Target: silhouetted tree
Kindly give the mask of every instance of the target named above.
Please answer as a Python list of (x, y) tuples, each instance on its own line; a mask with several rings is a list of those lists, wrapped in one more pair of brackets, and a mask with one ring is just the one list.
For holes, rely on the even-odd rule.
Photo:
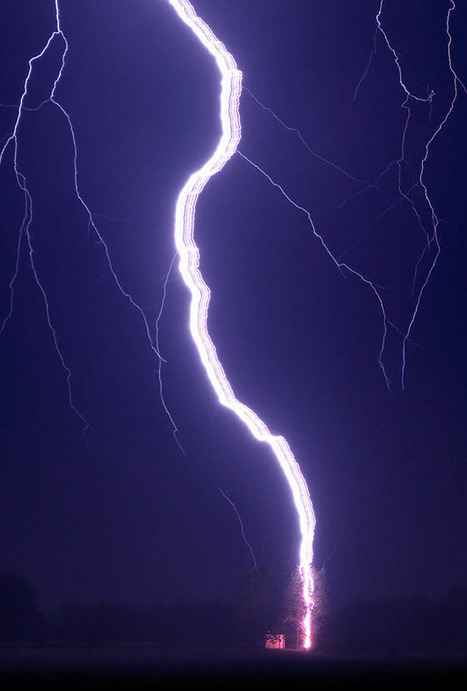
[(459, 652), (467, 650), (467, 596), (464, 590), (452, 589), (444, 599), (436, 601), (426, 597), (397, 597), (381, 599), (373, 601), (360, 600), (349, 603), (343, 607), (333, 616), (331, 624), (333, 645), (335, 652), (340, 652), (364, 654), (368, 653), (388, 655), (403, 653), (407, 654)]
[(180, 601), (150, 607), (146, 609), (137, 609), (125, 604), (98, 603), (90, 604), (64, 603), (55, 617), (51, 620), (49, 629), (53, 639), (92, 646), (115, 642), (151, 642), (175, 644), (186, 643), (197, 643), (217, 645), (224, 645), (236, 642), (238, 637), (237, 626), (232, 604), (217, 602), (188, 602)]
[(41, 618), (38, 607), (38, 595), (34, 588), (23, 579), (12, 574), (1, 574), (0, 579), (0, 640), (6, 641), (23, 640), (30, 640), (37, 637)]
[[(293, 640), (293, 645), (300, 646), (303, 632), (302, 627), (303, 620), (306, 613), (306, 606), (303, 594), (303, 581), (298, 567), (291, 570), (289, 581), (285, 589), (283, 609), (283, 621), (286, 626), (286, 634), (290, 630), (294, 632), (288, 638)], [(320, 570), (312, 567), (312, 575), (314, 587), (312, 597), (313, 604), (312, 609), (312, 635), (314, 647), (318, 644), (320, 635), (325, 617), (326, 602), (325, 589), (325, 573), (324, 568)]]
[(280, 633), (283, 629), (283, 606), (285, 589), (290, 577), (290, 567), (282, 567), (270, 568), (265, 565), (259, 565), (243, 577), (238, 586), (235, 601), (241, 629), (243, 633), (244, 641), (252, 644), (264, 642), (264, 637), (267, 632)]
[(54, 623), (55, 634), (59, 639), (74, 643), (78, 642), (92, 645), (120, 641), (147, 640), (147, 617), (138, 617), (131, 607), (103, 602), (89, 605), (67, 602), (62, 605)]
[(303, 580), (298, 568), (294, 568), (292, 572), (289, 582), (286, 587), (285, 592), (283, 610), (283, 621), (287, 628), (293, 631), (294, 646), (299, 647), (302, 630), (302, 624), (306, 611), (306, 604), (303, 595)]

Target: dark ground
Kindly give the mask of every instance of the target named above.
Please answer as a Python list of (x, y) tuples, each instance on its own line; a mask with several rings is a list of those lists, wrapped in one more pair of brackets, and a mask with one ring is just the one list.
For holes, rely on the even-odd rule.
[(164, 647), (149, 644), (117, 645), (85, 648), (47, 645), (37, 646), (3, 646), (0, 650), (0, 678), (3, 682), (37, 684), (47, 682), (47, 687), (59, 685), (73, 688), (94, 685), (100, 688), (137, 688), (174, 681), (197, 681), (217, 687), (230, 682), (250, 686), (260, 681), (274, 687), (303, 688), (319, 683), (319, 688), (339, 687), (350, 680), (360, 687), (370, 688), (379, 681), (430, 683), (430, 688), (456, 688), (467, 681), (467, 660), (465, 656), (414, 657), (400, 656), (382, 658), (348, 657), (335, 658), (313, 653), (262, 650)]

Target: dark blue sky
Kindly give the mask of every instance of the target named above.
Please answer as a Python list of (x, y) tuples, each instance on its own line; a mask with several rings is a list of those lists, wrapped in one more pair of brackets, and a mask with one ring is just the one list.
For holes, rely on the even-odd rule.
[[(258, 561), (294, 562), (297, 547), (296, 522), (287, 487), (274, 459), (216, 404), (188, 333), (188, 295), (175, 270), (171, 275), (159, 335), (165, 363), (162, 371), (165, 400), (179, 428), (180, 453), (159, 397), (158, 363), (149, 345), (141, 315), (116, 288), (103, 248), (74, 190), (72, 141), (66, 117), (54, 104), (44, 104), (59, 68), (63, 44), (58, 40), (35, 68), (18, 137), (18, 162), (32, 198), (31, 240), (35, 267), (46, 294), (60, 352), (71, 372), (72, 402), (93, 428), (83, 435), (83, 424), (68, 403), (67, 375), (58, 356), (23, 238), (12, 315), (0, 337), (1, 385), (0, 570), (19, 573), (37, 587), (47, 607), (65, 599), (152, 602), (173, 597), (225, 597), (252, 564), (235, 513), (218, 488), (234, 500)], [(208, 325), (236, 394), (291, 444), (308, 482), (317, 517), (316, 566), (326, 565), (331, 601), (402, 594), (442, 596), (451, 585), (467, 586), (465, 447), (465, 308), (466, 204), (464, 179), (466, 96), (461, 85), (453, 113), (431, 148), (424, 178), (438, 218), (441, 255), (425, 292), (408, 347), (405, 389), (400, 387), (401, 337), (391, 328), (383, 361), (394, 386), (389, 393), (378, 362), (383, 322), (374, 292), (348, 272), (341, 274), (312, 233), (308, 220), (239, 155), (207, 187), (198, 204), (197, 230), (202, 270), (213, 294)], [(419, 187), (401, 201), (396, 166), (406, 114), (395, 63), (380, 33), (368, 75), (354, 94), (372, 51), (378, 2), (291, 0), (197, 0), (195, 7), (233, 54), (244, 74), (241, 151), (278, 182), (296, 203), (306, 208), (331, 251), (380, 286), (390, 320), (404, 331), (414, 306), (413, 275), (432, 221)], [(70, 46), (57, 97), (71, 117), (78, 144), (78, 186), (104, 241), (121, 284), (143, 310), (153, 335), (174, 248), (172, 236), (175, 199), (187, 176), (207, 159), (218, 139), (218, 75), (211, 61), (165, 0), (138, 0), (132, 3), (68, 0), (61, 9), (62, 27)], [(445, 22), (449, 1), (386, 0), (381, 22), (399, 57), (407, 88), (422, 99), (434, 89), (433, 105), (414, 102), (401, 171), (405, 192), (417, 178), (425, 144), (440, 123), (453, 97), (453, 80), (447, 64)], [(29, 58), (40, 51), (55, 25), (53, 1), (40, 0), (26, 11), (11, 0), (2, 5), (1, 137), (7, 137), (13, 127)], [(24, 203), (13, 176), (11, 146), (0, 169), (1, 318), (7, 315)], [(466, 24), (465, 8), (458, 7), (451, 17), (453, 65), (465, 84), (466, 57), (461, 30)], [(318, 158), (255, 101), (251, 94), (303, 137)], [(348, 177), (373, 182), (388, 167), (376, 190)], [(322, 161), (322, 157), (347, 171), (347, 176)]]

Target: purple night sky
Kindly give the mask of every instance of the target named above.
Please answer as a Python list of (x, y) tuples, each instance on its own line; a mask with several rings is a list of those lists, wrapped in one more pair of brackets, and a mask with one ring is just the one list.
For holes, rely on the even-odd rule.
[[(188, 294), (175, 268), (165, 281), (174, 254), (173, 221), (175, 200), (188, 175), (204, 163), (219, 139), (218, 73), (212, 61), (165, 0), (70, 0), (61, 3), (61, 23), (70, 48), (55, 98), (71, 117), (78, 146), (78, 188), (104, 241), (120, 285), (142, 309), (153, 337), (166, 285), (167, 293), (159, 327), (164, 399), (177, 426), (181, 452), (160, 399), (157, 360), (149, 344), (143, 318), (116, 286), (104, 250), (74, 187), (72, 139), (65, 114), (47, 100), (60, 66), (63, 44), (58, 38), (34, 68), (18, 138), (17, 160), (31, 196), (33, 213), (29, 228), (35, 270), (45, 292), (58, 346), (71, 375), (72, 402), (80, 416), (70, 407), (67, 374), (60, 361), (23, 235), (12, 312), (0, 337), (1, 394), (0, 425), (0, 572), (18, 573), (36, 587), (46, 609), (67, 600), (153, 603), (175, 598), (228, 598), (237, 582), (254, 565), (236, 514), (223, 492), (236, 506), (258, 563), (295, 562), (298, 534), (290, 493), (275, 459), (216, 403), (188, 332)], [(431, 147), (424, 178), (438, 219), (441, 254), (423, 296), (407, 347), (405, 387), (401, 387), (402, 334), (391, 326), (382, 360), (393, 386), (389, 392), (378, 360), (383, 330), (381, 309), (372, 288), (347, 271), (340, 272), (313, 233), (307, 218), (239, 154), (210, 182), (199, 201), (196, 224), (202, 272), (213, 293), (208, 326), (238, 398), (253, 408), (275, 433), (286, 436), (308, 482), (317, 519), (315, 565), (326, 569), (331, 602), (403, 594), (442, 597), (452, 585), (467, 587), (466, 530), (466, 232), (467, 198), (465, 194), (466, 46), (460, 30), (467, 22), (467, 8), (459, 3), (451, 18), (453, 68), (460, 79), (454, 111)], [(446, 16), (450, 1), (385, 0), (381, 21), (396, 51), (408, 89), (424, 100), (433, 89), (433, 102), (414, 101), (406, 142), (406, 160), (397, 167), (407, 113), (396, 64), (380, 32), (374, 41), (379, 0), (192, 0), (196, 10), (231, 51), (244, 75), (241, 151), (310, 213), (316, 228), (334, 255), (380, 287), (389, 322), (406, 330), (431, 254), (421, 260), (413, 291), (415, 267), (431, 230), (431, 216), (417, 180), (426, 143), (442, 121), (453, 98), (453, 76), (447, 61)], [(4, 0), (0, 13), (2, 56), (0, 128), (2, 147), (14, 126), (29, 59), (40, 52), (54, 28), (54, 1), (28, 2), (28, 12), (14, 0)], [(13, 146), (9, 146), (0, 169), (0, 321), (7, 316), (24, 204), (13, 174)], [(302, 135), (314, 155), (259, 102)], [(365, 80), (358, 85), (376, 46)]]

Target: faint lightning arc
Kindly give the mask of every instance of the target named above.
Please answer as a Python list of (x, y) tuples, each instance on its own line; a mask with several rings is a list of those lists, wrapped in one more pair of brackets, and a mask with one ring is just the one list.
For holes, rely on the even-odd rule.
[(257, 561), (253, 549), (251, 545), (248, 541), (245, 532), (243, 522), (241, 518), (240, 514), (235, 504), (225, 493), (220, 487), (217, 488), (227, 502), (231, 505), (235, 513), (237, 518), (240, 525), (242, 537), (245, 544), (250, 552), (254, 568), (255, 570), (257, 567)]
[(310, 648), (312, 643), (311, 626), (313, 583), (311, 567), (313, 555), (313, 541), (315, 526), (315, 517), (307, 485), (300, 468), (285, 438), (273, 435), (255, 412), (237, 399), (228, 380), (208, 331), (207, 324), (210, 290), (206, 284), (199, 269), (199, 251), (194, 239), (194, 229), (196, 205), (199, 197), (210, 178), (220, 171), (236, 151), (241, 137), (241, 127), (239, 109), (242, 75), (238, 69), (235, 60), (205, 22), (199, 18), (189, 0), (169, 0), (179, 17), (191, 30), (214, 59), (221, 74), (220, 113), (222, 132), (220, 140), (213, 154), (201, 168), (190, 176), (180, 193), (176, 204), (174, 238), (179, 257), (179, 269), (183, 279), (191, 294), (190, 315), (190, 330), (208, 377), (222, 405), (232, 410), (247, 427), (255, 438), (269, 445), (283, 470), (291, 490), (299, 521), (301, 539), (299, 553), (299, 567), (302, 579), (304, 604), (306, 611), (302, 623), (304, 638), (303, 648)]
[[(24, 203), (24, 211), (18, 237), (15, 266), (9, 285), (10, 298), (8, 311), (0, 324), (0, 336), (13, 313), (14, 289), (19, 273), (21, 251), (23, 239), (26, 243), (30, 264), (34, 279), (43, 297), (47, 322), (60, 363), (66, 374), (69, 404), (71, 409), (83, 422), (83, 434), (86, 441), (86, 433), (92, 429), (91, 424), (75, 403), (72, 384), (73, 375), (61, 348), (52, 316), (52, 311), (44, 285), (40, 277), (34, 258), (34, 246), (31, 228), (33, 221), (33, 197), (29, 189), (26, 173), (22, 171), (19, 158), (20, 139), (19, 135), (22, 124), (24, 113), (38, 111), (49, 103), (59, 110), (67, 123), (72, 146), (72, 162), (74, 189), (75, 195), (87, 216), (88, 228), (94, 232), (103, 249), (106, 260), (113, 279), (119, 291), (140, 314), (149, 345), (159, 361), (159, 373), (163, 361), (154, 343), (147, 318), (143, 310), (124, 287), (118, 277), (112, 261), (109, 248), (94, 219), (94, 215), (81, 194), (78, 179), (78, 152), (77, 139), (70, 115), (58, 99), (56, 92), (62, 79), (66, 64), (69, 47), (68, 41), (62, 28), (59, 0), (53, 0), (54, 16), (54, 26), (43, 47), (39, 52), (28, 60), (28, 68), (18, 105), (12, 106), (18, 111), (12, 131), (6, 138), (0, 150), (0, 166), (3, 164), (9, 150), (13, 151), (12, 158), (13, 171), (18, 187), (22, 192)], [(35, 66), (48, 52), (54, 41), (62, 41), (62, 50), (59, 67), (47, 98), (34, 107), (26, 106), (29, 95), (30, 84), (33, 79)], [(176, 435), (176, 426), (165, 404), (161, 391), (161, 400), (165, 410), (172, 423), (176, 440), (183, 451)]]
[[(377, 39), (380, 34), (396, 69), (398, 82), (404, 97), (399, 107), (405, 110), (404, 124), (401, 132), (400, 151), (398, 157), (390, 162), (372, 183), (351, 174), (331, 160), (319, 154), (310, 147), (298, 128), (288, 125), (274, 110), (263, 103), (247, 88), (243, 88), (260, 107), (269, 114), (287, 131), (296, 135), (301, 143), (312, 156), (354, 182), (364, 185), (361, 189), (338, 204), (337, 208), (343, 207), (373, 188), (389, 198), (391, 202), (372, 222), (357, 241), (348, 246), (338, 256), (333, 253), (322, 234), (317, 229), (310, 212), (303, 206), (297, 203), (281, 184), (274, 180), (269, 173), (238, 149), (237, 154), (267, 179), (270, 184), (280, 192), (290, 205), (306, 215), (312, 231), (329, 257), (345, 277), (344, 269), (367, 285), (372, 290), (378, 301), (383, 321), (382, 337), (377, 361), (385, 380), (388, 390), (392, 391), (393, 387), (385, 361), (385, 352), (390, 327), (401, 336), (400, 387), (405, 390), (408, 344), (413, 345), (412, 334), (424, 294), (438, 261), (441, 251), (439, 236), (439, 225), (442, 220), (438, 216), (426, 180), (426, 172), (432, 146), (446, 125), (454, 109), (460, 87), (467, 95), (467, 89), (454, 68), (452, 54), (451, 18), (456, 9), (455, 0), (449, 0), (445, 23), (447, 62), (452, 81), (452, 94), (448, 105), (437, 126), (433, 126), (432, 115), (435, 92), (429, 89), (426, 96), (420, 96), (410, 90), (406, 84), (401, 64), (401, 57), (393, 46), (389, 36), (383, 25), (383, 13), (385, 0), (380, 0), (375, 19), (375, 29), (372, 49), (363, 72), (356, 86), (349, 107), (357, 100), (358, 93), (369, 72), (377, 50)], [(406, 325), (398, 325), (390, 320), (382, 291), (392, 289), (387, 285), (380, 285), (362, 272), (341, 259), (374, 228), (381, 218), (403, 203), (408, 206), (425, 238), (425, 242), (414, 268), (412, 283), (413, 306)], [(404, 163), (411, 168), (406, 154), (409, 126), (412, 116), (411, 101), (429, 105), (432, 130), (423, 146), (423, 153), (418, 163), (420, 171), (405, 191), (402, 179), (402, 167)], [(389, 193), (381, 183), (395, 165), (398, 170), (397, 194)], [(423, 208), (411, 195), (421, 190), (430, 223), (422, 218)], [(427, 261), (428, 266), (423, 272), (420, 267), (423, 261)], [(340, 125), (341, 120), (334, 128), (331, 137)], [(432, 257), (426, 259), (431, 251)]]

